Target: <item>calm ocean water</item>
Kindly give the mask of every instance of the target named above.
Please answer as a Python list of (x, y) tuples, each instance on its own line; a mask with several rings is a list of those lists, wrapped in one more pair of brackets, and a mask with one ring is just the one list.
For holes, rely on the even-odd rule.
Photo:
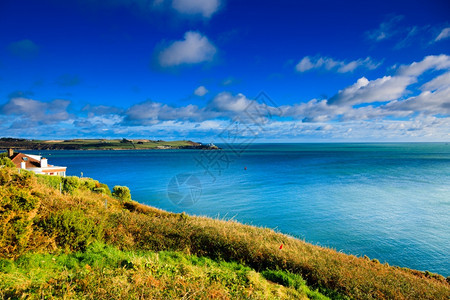
[(404, 143), (400, 144), (254, 144), (246, 149), (241, 149), (236, 145), (222, 151), (174, 150), (125, 151), (54, 151), (28, 152), (45, 154), (51, 164), (68, 166), (68, 175), (93, 177), (111, 186), (124, 185), (130, 187), (133, 199), (146, 204), (171, 211), (237, 220), (249, 224), (268, 227), (319, 245), (330, 247), (343, 252), (360, 256), (365, 255), (393, 265), (436, 272), (446, 276), (450, 276), (450, 145), (443, 143)]

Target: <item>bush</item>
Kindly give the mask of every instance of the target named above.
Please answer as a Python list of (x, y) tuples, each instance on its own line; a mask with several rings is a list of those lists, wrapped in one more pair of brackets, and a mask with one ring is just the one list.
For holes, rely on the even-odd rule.
[(94, 191), (94, 190), (97, 186), (98, 181), (94, 180), (90, 178), (85, 178), (80, 180), (81, 182), (81, 187), (85, 188), (85, 189)]
[(101, 188), (105, 190), (106, 195), (111, 196), (112, 194), (108, 186), (109, 185), (103, 184), (105, 183), (100, 183), (98, 186), (98, 188)]
[(0, 186), (0, 255), (10, 255), (11, 253), (23, 250), (26, 246), (32, 232), (32, 219), (35, 214), (35, 210), (39, 204), (39, 199), (34, 196), (27, 189), (20, 189), (13, 186), (6, 187), (4, 186)]
[(15, 167), (15, 164), (7, 157), (0, 157), (0, 166), (11, 167)]
[(60, 183), (63, 182), (61, 177), (60, 176), (56, 176), (46, 175), (37, 174), (36, 176), (37, 176), (39, 182), (43, 183), (48, 186), (59, 190), (60, 186)]
[(95, 188), (94, 187), (93, 192), (98, 193), (104, 195), (106, 194), (106, 192), (105, 188)]
[(66, 177), (62, 178), (63, 187), (63, 191), (68, 193), (73, 194), (73, 192), (79, 188), (80, 182), (79, 178), (75, 176), (68, 176), (70, 177)]
[(83, 211), (77, 210), (72, 211), (68, 210), (64, 210), (64, 211), (51, 214), (50, 216), (45, 219), (39, 221), (37, 225), (45, 230), (49, 234), (56, 237), (55, 238), (56, 243), (67, 250), (71, 250), (75, 251), (79, 250), (84, 251), (90, 244), (96, 240), (101, 240), (103, 229), (101, 225), (95, 223), (93, 219), (86, 217), (86, 215)]
[(129, 188), (125, 186), (114, 186), (113, 191), (113, 196), (117, 198), (118, 199), (125, 201), (130, 201), (131, 199), (131, 194)]

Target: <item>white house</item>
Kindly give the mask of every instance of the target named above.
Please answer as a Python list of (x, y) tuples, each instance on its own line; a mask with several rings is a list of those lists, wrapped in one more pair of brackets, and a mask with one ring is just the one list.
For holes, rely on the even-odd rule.
[(66, 171), (67, 167), (57, 166), (52, 165), (48, 164), (47, 159), (41, 156), (19, 153), (14, 153), (13, 149), (8, 149), (8, 156), (11, 160), (16, 166), (17, 168), (32, 171), (37, 174), (53, 175), (57, 175), (65, 177), (66, 175)]

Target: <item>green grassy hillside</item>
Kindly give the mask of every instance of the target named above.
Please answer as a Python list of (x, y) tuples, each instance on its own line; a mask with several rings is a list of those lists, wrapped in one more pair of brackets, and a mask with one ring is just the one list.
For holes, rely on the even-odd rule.
[(449, 299), (450, 286), (446, 279), (439, 275), (394, 267), (312, 245), (265, 228), (259, 228), (234, 222), (170, 213), (127, 200), (126, 189), (116, 189), (111, 193), (108, 188), (95, 180), (72, 177), (64, 179), (61, 193), (56, 187), (61, 179), (56, 177), (39, 176), (10, 167), (0, 167), (0, 294), (2, 298), (49, 298), (53, 297), (105, 299), (114, 298), (154, 298), (158, 299), (179, 298), (203, 299), (207, 298), (230, 299), (242, 298), (255, 299), (323, 299), (327, 297), (341, 299)]

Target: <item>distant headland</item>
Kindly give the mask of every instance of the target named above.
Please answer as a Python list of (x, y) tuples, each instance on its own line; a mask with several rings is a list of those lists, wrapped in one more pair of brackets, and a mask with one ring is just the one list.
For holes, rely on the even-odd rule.
[(161, 149), (193, 149), (216, 150), (220, 148), (212, 144), (205, 144), (187, 140), (175, 141), (170, 141), (143, 139), (128, 139), (124, 138), (120, 139), (80, 139), (58, 140), (34, 140), (15, 138), (0, 138), (0, 149), (8, 149), (8, 148), (24, 150), (138, 150)]

